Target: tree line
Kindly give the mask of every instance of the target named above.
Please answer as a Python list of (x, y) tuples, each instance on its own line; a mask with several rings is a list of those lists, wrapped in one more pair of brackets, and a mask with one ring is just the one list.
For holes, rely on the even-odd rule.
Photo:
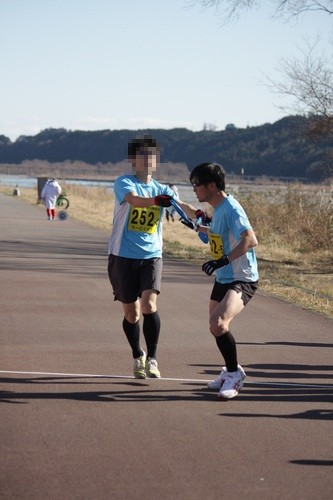
[(0, 136), (0, 164), (19, 164), (26, 160), (45, 160), (51, 163), (69, 161), (82, 161), (93, 165), (111, 162), (115, 163), (125, 160), (127, 153), (127, 144), (134, 137), (147, 134), (156, 138), (162, 148), (161, 155), (161, 162), (185, 163), (190, 172), (198, 163), (209, 161), (221, 163), (229, 174), (253, 176), (266, 176), (303, 178), (312, 181), (321, 181), (333, 176), (333, 136), (318, 136), (311, 134), (311, 125), (318, 122), (318, 117), (295, 116), (286, 117), (274, 123), (240, 129), (230, 125), (223, 131), (207, 129), (195, 132), (185, 128), (165, 129), (130, 130), (74, 131), (63, 129), (46, 129), (33, 136), (21, 136), (14, 142), (4, 135)]

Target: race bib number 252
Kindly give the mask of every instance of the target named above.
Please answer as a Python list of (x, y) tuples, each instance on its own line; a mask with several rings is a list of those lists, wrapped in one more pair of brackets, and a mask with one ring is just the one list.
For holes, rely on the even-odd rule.
[(132, 207), (129, 218), (128, 226), (128, 230), (132, 231), (150, 233), (156, 233), (160, 215), (160, 207), (156, 206), (150, 206), (152, 207), (144, 208)]

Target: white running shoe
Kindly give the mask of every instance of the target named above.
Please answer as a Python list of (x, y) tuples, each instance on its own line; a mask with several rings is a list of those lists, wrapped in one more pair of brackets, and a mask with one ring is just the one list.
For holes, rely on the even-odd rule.
[(158, 371), (158, 366), (157, 361), (155, 358), (151, 357), (147, 359), (146, 366), (146, 376), (150, 378), (160, 378), (161, 376), (159, 369)]
[(146, 363), (146, 355), (145, 351), (141, 351), (144, 353), (139, 358), (135, 358), (134, 361), (134, 365), (133, 369), (134, 377), (138, 379), (145, 379), (146, 377), (146, 373), (145, 369)]
[[(223, 383), (226, 379), (228, 374), (226, 366), (224, 366), (218, 377), (213, 380), (208, 382), (207, 387), (210, 389), (216, 390), (220, 390)], [(243, 368), (238, 364), (238, 369), (241, 374), (242, 378), (242, 380), (244, 380), (246, 376), (246, 374)]]
[(243, 382), (242, 375), (239, 369), (235, 372), (228, 372), (225, 380), (218, 394), (218, 398), (224, 400), (230, 399), (235, 397), (243, 386)]

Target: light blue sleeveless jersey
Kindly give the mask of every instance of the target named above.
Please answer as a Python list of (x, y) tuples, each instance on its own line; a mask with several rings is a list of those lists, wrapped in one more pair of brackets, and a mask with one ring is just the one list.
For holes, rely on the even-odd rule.
[[(215, 208), (209, 232), (209, 239), (212, 255), (214, 259), (220, 258), (223, 254), (228, 255), (239, 242), (241, 233), (252, 228), (244, 210), (237, 200), (231, 195), (229, 195), (219, 206)], [(255, 282), (259, 279), (256, 255), (252, 247), (247, 253), (224, 267), (219, 269), (215, 272), (216, 276), (216, 281), (223, 284), (235, 281)]]
[(136, 175), (124, 175), (117, 178), (114, 184), (115, 204), (112, 232), (109, 241), (108, 253), (118, 256), (137, 259), (145, 259), (158, 257), (162, 257), (162, 222), (164, 210), (162, 207), (154, 206), (143, 208), (133, 207), (124, 200), (125, 196), (130, 193), (134, 193), (139, 196), (150, 198), (158, 195), (165, 194), (174, 197), (174, 193), (169, 186), (161, 184), (153, 179), (147, 184), (143, 183), (137, 179)]

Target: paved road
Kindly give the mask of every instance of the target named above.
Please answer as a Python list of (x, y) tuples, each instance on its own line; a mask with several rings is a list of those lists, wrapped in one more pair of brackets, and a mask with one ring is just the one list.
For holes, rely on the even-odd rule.
[(239, 343), (239, 356), (248, 376), (239, 397), (229, 402), (219, 402), (215, 393), (206, 389), (206, 381), (219, 373), (221, 361), (213, 339), (207, 332), (207, 304), (212, 281), (197, 268), (166, 257), (160, 307), (162, 330), (158, 357), (163, 379), (139, 381), (131, 378), (132, 362), (121, 326), (122, 316), (120, 304), (114, 303), (106, 272), (107, 234), (74, 220), (48, 222), (41, 207), (25, 205), (20, 199), (0, 196), (0, 253), (1, 339), (0, 368), (1, 386), (0, 497), (30, 499), (217, 499), (331, 499), (333, 494), (332, 455), (332, 320), (288, 304), (259, 292), (232, 326)]

